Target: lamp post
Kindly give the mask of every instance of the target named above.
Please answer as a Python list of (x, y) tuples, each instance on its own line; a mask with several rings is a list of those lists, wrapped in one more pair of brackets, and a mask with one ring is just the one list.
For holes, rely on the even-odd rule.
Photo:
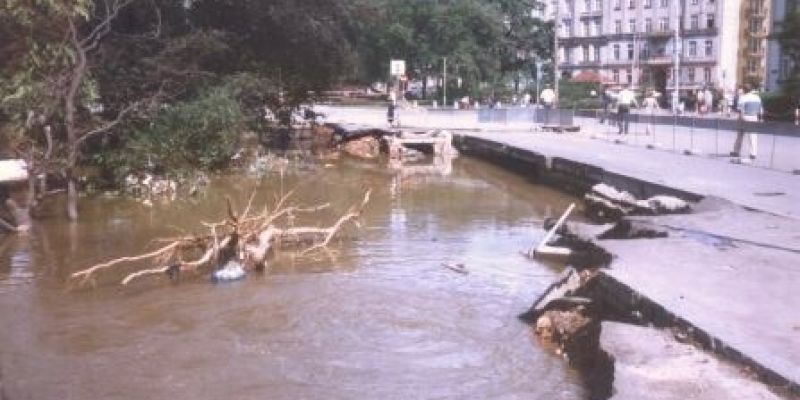
[(673, 85), (674, 85), (672, 98), (673, 108), (673, 113), (677, 114), (679, 107), (679, 94), (680, 72), (680, 58), (681, 46), (680, 29), (682, 22), (682, 17), (680, 13), (680, 0), (672, 0), (674, 4), (674, 10), (676, 18), (676, 23), (674, 32), (673, 55), (674, 66), (673, 71)]
[(443, 88), (443, 104), (442, 102), (443, 107), (447, 107), (447, 57), (443, 57), (443, 78), (442, 82)]
[[(557, 105), (559, 98), (559, 56), (558, 37), (559, 33), (560, 3), (561, 0), (557, 0), (556, 3), (554, 20), (553, 29), (553, 54), (554, 86), (554, 91), (555, 95), (554, 104)], [(537, 89), (537, 97), (538, 95), (538, 87)]]
[(538, 103), (538, 98), (540, 91), (540, 80), (542, 72), (542, 61), (538, 59), (537, 59), (535, 63), (536, 71), (536, 76), (535, 80), (536, 86), (536, 91), (534, 94), (535, 103), (539, 104)]

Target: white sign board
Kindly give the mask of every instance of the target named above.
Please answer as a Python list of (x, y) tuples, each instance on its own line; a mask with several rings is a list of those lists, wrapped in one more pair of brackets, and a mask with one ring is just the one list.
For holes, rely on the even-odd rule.
[(18, 159), (12, 159), (10, 160), (0, 160), (0, 183), (5, 183), (23, 181), (28, 178), (27, 164), (22, 160)]
[(393, 76), (400, 76), (405, 74), (406, 70), (406, 64), (404, 60), (391, 60), (390, 63), (390, 74)]

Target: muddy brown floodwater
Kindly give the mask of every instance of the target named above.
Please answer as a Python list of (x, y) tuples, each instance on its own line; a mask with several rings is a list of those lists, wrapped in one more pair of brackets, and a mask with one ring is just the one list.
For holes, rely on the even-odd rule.
[[(83, 199), (81, 222), (73, 226), (54, 217), (40, 222), (27, 237), (0, 237), (0, 399), (464, 399), (580, 399), (585, 396), (578, 376), (559, 358), (540, 348), (528, 327), (516, 319), (559, 271), (526, 259), (518, 253), (543, 234), (538, 221), (567, 207), (570, 198), (479, 161), (456, 158), (450, 176), (398, 174), (353, 162), (256, 179), (240, 175), (217, 177), (203, 196), (148, 208), (131, 199), (98, 196)], [(198, 228), (201, 222), (224, 219), (224, 196), (231, 195), (240, 206), (254, 188), (258, 188), (257, 203), (299, 184), (295, 199), (309, 205), (330, 200), (333, 206), (317, 223), (327, 226), (368, 187), (374, 191), (360, 230), (349, 229), (334, 245), (334, 257), (298, 258), (283, 254), (265, 274), (252, 274), (244, 281), (215, 285), (203, 277), (175, 283), (157, 279), (144, 280), (124, 288), (116, 284), (124, 272), (103, 274), (94, 290), (66, 290), (66, 276), (99, 261), (143, 251), (152, 239)], [(463, 262), (470, 273), (464, 275), (441, 266), (443, 262)]]

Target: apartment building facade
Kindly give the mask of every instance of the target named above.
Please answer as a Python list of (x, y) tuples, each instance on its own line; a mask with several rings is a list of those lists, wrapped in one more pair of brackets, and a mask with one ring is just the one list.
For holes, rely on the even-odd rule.
[(766, 74), (767, 68), (768, 36), (771, 30), (770, 18), (771, 0), (743, 0), (741, 7), (741, 20), (739, 40), (740, 44), (737, 77), (739, 82), (750, 87), (764, 88), (767, 78)]
[[(767, 91), (771, 91), (778, 90), (785, 79), (788, 78), (792, 71), (793, 65), (790, 58), (784, 54), (780, 45), (776, 39), (767, 35), (766, 40), (766, 55), (764, 75), (764, 86)], [(796, 11), (798, 6), (797, 0), (770, 0), (766, 13), (769, 19), (765, 23), (765, 27), (769, 33), (779, 33), (783, 22), (786, 16)]]
[[(742, 0), (554, 0), (558, 6), (556, 22), (558, 32), (559, 72), (563, 78), (570, 78), (584, 71), (596, 72), (605, 82), (640, 89), (653, 89), (663, 93), (671, 92), (675, 87), (673, 75), (676, 42), (679, 56), (679, 89), (683, 92), (708, 86), (730, 90), (737, 85), (737, 52), (739, 29), (739, 5)], [(674, 36), (678, 27), (678, 41)]]

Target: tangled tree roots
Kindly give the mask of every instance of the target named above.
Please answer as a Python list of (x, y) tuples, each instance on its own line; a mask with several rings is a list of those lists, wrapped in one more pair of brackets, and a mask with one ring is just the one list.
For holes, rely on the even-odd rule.
[(197, 273), (215, 266), (219, 266), (233, 260), (249, 269), (264, 270), (270, 250), (278, 246), (295, 248), (303, 255), (326, 249), (336, 234), (349, 222), (359, 226), (358, 219), (369, 201), (371, 192), (367, 190), (360, 203), (353, 206), (330, 227), (280, 227), (278, 221), (291, 220), (296, 214), (317, 212), (329, 207), (329, 203), (307, 208), (286, 205), (291, 192), (279, 200), (273, 211), (265, 206), (260, 213), (251, 213), (254, 193), (241, 215), (235, 212), (230, 200), (228, 200), (227, 220), (203, 224), (209, 231), (207, 235), (189, 236), (157, 240), (164, 246), (150, 252), (133, 256), (117, 258), (74, 273), (69, 277), (80, 286), (93, 281), (99, 272), (135, 262), (147, 262), (158, 266), (139, 270), (128, 274), (120, 283), (126, 285), (137, 279), (152, 275), (167, 275), (173, 279), (184, 273)]

